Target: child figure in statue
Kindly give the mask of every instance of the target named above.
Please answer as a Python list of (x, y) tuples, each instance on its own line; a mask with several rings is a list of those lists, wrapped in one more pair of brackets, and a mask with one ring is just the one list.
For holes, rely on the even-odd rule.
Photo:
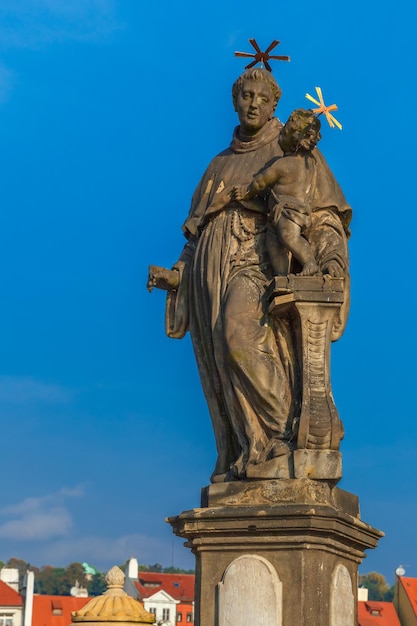
[(320, 129), (322, 124), (312, 110), (298, 109), (293, 112), (282, 129), (278, 140), (284, 154), (254, 178), (248, 186), (243, 185), (234, 188), (231, 195), (236, 201), (250, 199), (269, 189), (269, 207), (268, 250), (274, 274), (282, 274), (282, 255), (277, 254), (277, 242), (281, 243), (295, 257), (302, 267), (300, 274), (309, 276), (321, 273), (310, 245), (304, 234), (311, 224), (312, 203), (316, 180), (316, 161), (311, 152), (321, 138)]

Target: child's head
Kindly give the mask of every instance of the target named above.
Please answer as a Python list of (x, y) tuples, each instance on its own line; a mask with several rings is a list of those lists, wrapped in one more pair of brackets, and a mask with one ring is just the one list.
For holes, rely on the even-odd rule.
[(293, 111), (281, 131), (279, 139), (279, 143), (284, 152), (306, 152), (312, 150), (317, 144), (321, 138), (320, 130), (321, 126), (320, 119), (310, 110), (298, 109)]

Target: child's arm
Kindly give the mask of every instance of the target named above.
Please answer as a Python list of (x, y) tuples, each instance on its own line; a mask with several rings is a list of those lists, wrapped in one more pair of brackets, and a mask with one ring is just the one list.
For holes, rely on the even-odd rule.
[(280, 181), (282, 175), (281, 166), (277, 161), (263, 172), (254, 177), (254, 178), (249, 185), (234, 186), (232, 193), (232, 198), (238, 201), (243, 200), (248, 200), (253, 198)]
[(248, 191), (252, 197), (264, 191), (280, 181), (282, 174), (282, 170), (281, 166), (280, 159), (261, 173), (254, 177), (253, 181), (249, 184)]
[(258, 195), (278, 182), (281, 177), (281, 167), (278, 160), (263, 172), (254, 177), (254, 178), (249, 185), (243, 185), (235, 187), (233, 191), (233, 198), (236, 200), (248, 200)]

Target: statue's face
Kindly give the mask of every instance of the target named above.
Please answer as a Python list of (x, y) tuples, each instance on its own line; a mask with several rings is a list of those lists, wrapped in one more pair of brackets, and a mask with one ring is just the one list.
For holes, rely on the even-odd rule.
[(242, 131), (252, 135), (263, 127), (268, 120), (272, 118), (274, 112), (275, 104), (271, 91), (270, 86), (262, 81), (246, 80), (243, 84), (237, 99), (236, 109), (239, 118)]

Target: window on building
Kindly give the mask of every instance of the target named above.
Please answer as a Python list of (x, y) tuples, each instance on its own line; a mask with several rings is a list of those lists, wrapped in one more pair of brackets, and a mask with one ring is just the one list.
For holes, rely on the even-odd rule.
[(0, 617), (0, 626), (13, 626), (13, 616), (10, 614), (1, 614)]
[(169, 620), (170, 618), (170, 609), (168, 608), (163, 608), (162, 613), (162, 620)]
[(186, 620), (188, 622), (192, 622), (192, 613), (187, 613)]
[(149, 610), (149, 612), (155, 615), (156, 615), (156, 607), (151, 607), (147, 610)]
[(366, 601), (365, 606), (369, 613), (374, 616), (382, 616), (383, 606), (375, 602), (367, 602)]
[(178, 622), (182, 622), (182, 614), (183, 613), (179, 612), (177, 613), (177, 617), (176, 621)]
[(52, 614), (52, 615), (61, 616), (62, 616), (63, 612), (62, 602), (59, 600), (54, 600), (51, 602)]

